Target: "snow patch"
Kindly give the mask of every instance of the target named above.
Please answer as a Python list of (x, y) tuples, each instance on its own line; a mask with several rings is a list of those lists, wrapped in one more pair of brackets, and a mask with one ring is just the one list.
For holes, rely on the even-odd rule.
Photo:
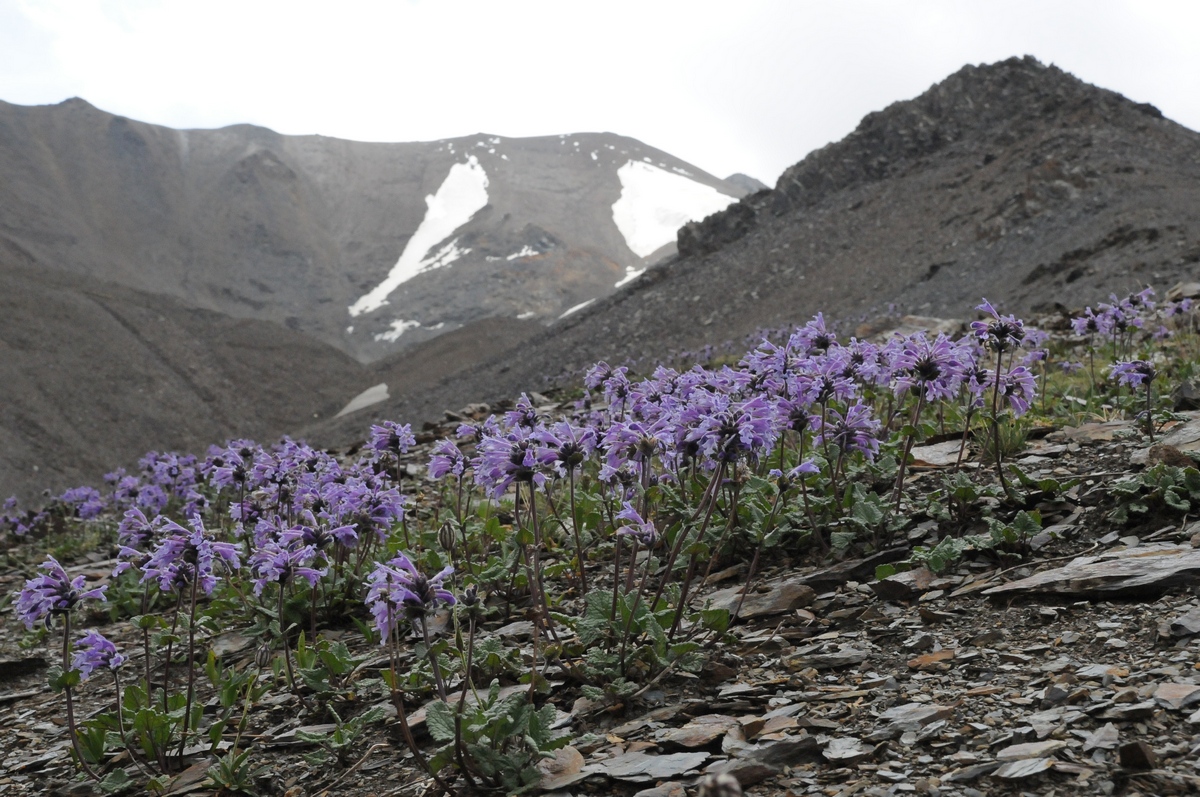
[(598, 161), (598, 155), (597, 151), (591, 151), (590, 155), (593, 161)]
[(686, 177), (692, 177), (691, 173), (684, 169), (679, 167), (671, 167), (673, 171), (685, 176)]
[(446, 265), (470, 250), (458, 250), (455, 239), (431, 258), (426, 257), (433, 247), (446, 239), (457, 229), (470, 221), (474, 214), (486, 206), (488, 179), (486, 173), (475, 157), (471, 155), (465, 163), (455, 163), (435, 194), (426, 196), (427, 211), (420, 225), (409, 241), (397, 262), (383, 281), (349, 307), (351, 317), (374, 311), (387, 304), (387, 298), (398, 286), (427, 270)]
[(568, 309), (557, 318), (560, 320), (584, 308), (594, 302), (596, 298), (592, 298), (576, 305)]
[(347, 335), (352, 334), (354, 330), (354, 326), (353, 325), (349, 325), (346, 329), (346, 333)]
[(406, 321), (401, 319), (397, 319), (392, 322), (388, 331), (376, 334), (372, 337), (378, 342), (384, 341), (389, 342), (394, 342), (399, 339), (404, 332), (413, 329), (421, 327), (420, 321)]
[(510, 255), (506, 257), (506, 260), (511, 261), (524, 258), (536, 256), (542, 254), (530, 246), (527, 245), (518, 252)]
[(387, 383), (382, 383), (369, 388), (358, 395), (339, 411), (335, 417), (341, 417), (381, 402), (389, 398)]
[(714, 188), (642, 162), (629, 161), (617, 170), (622, 187), (620, 198), (613, 205), (613, 220), (631, 250), (641, 257), (646, 257), (664, 245), (675, 241), (678, 229), (688, 222), (701, 219), (725, 208), (736, 200)]
[(645, 272), (645, 269), (635, 269), (631, 267), (627, 267), (625, 276), (619, 281), (615, 283), (614, 288), (619, 288), (631, 282), (640, 276)]
[(536, 316), (536, 312), (532, 311), (527, 311), (518, 315), (517, 318), (519, 320), (526, 320), (532, 318)]

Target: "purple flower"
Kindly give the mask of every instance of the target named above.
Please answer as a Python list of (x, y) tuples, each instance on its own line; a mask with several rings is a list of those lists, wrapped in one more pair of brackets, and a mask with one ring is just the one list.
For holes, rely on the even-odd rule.
[(1132, 360), (1128, 361), (1117, 362), (1110, 367), (1110, 378), (1116, 380), (1120, 384), (1126, 385), (1132, 388), (1138, 388), (1156, 378), (1157, 372), (1152, 363), (1144, 360)]
[(1091, 336), (1100, 333), (1105, 333), (1108, 331), (1106, 327), (1107, 316), (1097, 316), (1090, 306), (1085, 308), (1084, 315), (1071, 319), (1072, 331), (1079, 336)]
[(907, 337), (901, 350), (894, 360), (894, 366), (897, 373), (895, 384), (896, 393), (901, 395), (914, 388), (921, 391), (927, 401), (952, 398), (957, 394), (961, 380), (962, 367), (958, 359), (958, 350), (944, 334), (940, 334), (931, 342), (923, 332)]
[(1036, 394), (1036, 383), (1032, 372), (1023, 366), (1019, 366), (1005, 373), (1001, 381), (1000, 393), (1009, 403), (1015, 417), (1019, 417), (1027, 411)]
[(191, 530), (186, 529), (172, 521), (165, 521), (162, 531), (167, 536), (159, 542), (144, 566), (141, 582), (156, 579), (162, 591), (181, 590), (197, 579), (199, 588), (207, 595), (211, 595), (217, 581), (213, 566), (219, 561), (230, 569), (238, 569), (240, 565), (237, 547), (231, 543), (214, 541), (204, 528), (199, 516), (190, 520)]
[(529, 483), (539, 488), (544, 485), (546, 478), (546, 469), (555, 459), (554, 453), (542, 446), (523, 429), (517, 428), (502, 436), (487, 436), (477, 445), (477, 456), (475, 462), (475, 479), (478, 484), (488, 490), (492, 497), (498, 498), (515, 482)]
[(367, 445), (372, 449), (379, 452), (390, 452), (396, 455), (407, 452), (410, 446), (415, 445), (416, 441), (409, 424), (401, 425), (392, 421), (386, 421), (381, 425), (374, 425), (371, 429), (371, 437)]
[(643, 547), (650, 548), (654, 547), (659, 535), (653, 523), (645, 521), (633, 506), (631, 502), (626, 501), (622, 503), (623, 508), (615, 517), (626, 522), (615, 531), (617, 535), (630, 537), (638, 541)]
[(455, 443), (448, 439), (440, 439), (433, 447), (428, 468), (429, 478), (439, 480), (452, 473), (457, 479), (461, 479), (467, 466), (466, 457)]
[(880, 421), (871, 418), (871, 407), (860, 402), (849, 407), (844, 415), (834, 410), (828, 410), (828, 418), (823, 424), (817, 436), (819, 443), (831, 442), (838, 446), (840, 450), (848, 454), (854, 451), (860, 451), (871, 460), (879, 450), (879, 442), (876, 436), (881, 425)]
[(992, 315), (992, 321), (972, 321), (971, 328), (976, 338), (989, 349), (999, 352), (1009, 351), (1021, 346), (1025, 336), (1024, 324), (1013, 315), (1001, 316), (985, 298), (976, 309)]
[(712, 460), (731, 462), (744, 455), (754, 457), (771, 449), (774, 443), (773, 414), (770, 406), (761, 395), (741, 402), (733, 402), (727, 395), (715, 394), (707, 400), (692, 403), (680, 418), (692, 428), (684, 440), (697, 444), (700, 451)]
[(268, 541), (258, 547), (251, 556), (248, 563), (254, 578), (254, 595), (260, 595), (268, 583), (288, 584), (296, 577), (304, 578), (312, 588), (328, 569), (317, 569), (312, 566), (318, 555), (317, 549), (312, 545), (303, 544), (299, 533), (285, 532), (282, 539), (275, 541)]
[(107, 585), (85, 590), (85, 577), (81, 575), (72, 580), (53, 556), (49, 556), (39, 567), (43, 574), (27, 581), (18, 596), (15, 606), (15, 614), (31, 630), (36, 622), (57, 614), (65, 614), (80, 601), (91, 599), (106, 601), (104, 595)]
[(75, 642), (76, 651), (73, 657), (71, 667), (75, 670), (79, 671), (81, 680), (87, 680), (92, 672), (97, 669), (106, 669), (115, 671), (125, 663), (126, 657), (118, 651), (114, 643), (95, 630), (91, 630)]
[(420, 572), (407, 556), (400, 554), (386, 563), (378, 563), (367, 577), (368, 591), (366, 599), (381, 637), (381, 645), (389, 638), (400, 613), (412, 618), (422, 618), (439, 603), (452, 605), (457, 602), (452, 593), (443, 587), (443, 581), (454, 572), (453, 567), (448, 566), (431, 578)]

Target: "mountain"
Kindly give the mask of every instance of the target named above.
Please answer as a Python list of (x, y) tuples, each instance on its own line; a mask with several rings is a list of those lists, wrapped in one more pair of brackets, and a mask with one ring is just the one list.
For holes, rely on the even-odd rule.
[(27, 107), (0, 102), (0, 255), (178, 300), (235, 317), (271, 321), (305, 333), (366, 362), (484, 317), (505, 316), (546, 322), (607, 293), (674, 249), (676, 228), (723, 208), (747, 191), (631, 138), (605, 133), (511, 139), (485, 134), (425, 143), (362, 143), (317, 136), (286, 136), (245, 124), (217, 130), (174, 130), (108, 114), (77, 98), (56, 105)]
[(1200, 135), (1164, 118), (1158, 111), (1026, 57), (983, 66), (967, 66), (919, 96), (868, 115), (850, 136), (814, 152), (785, 172), (772, 191), (756, 193), (678, 232), (678, 255), (650, 269), (627, 287), (529, 339), (503, 359), (471, 368), (431, 390), (400, 393), (362, 413), (307, 427), (314, 440), (339, 444), (362, 436), (372, 418), (432, 419), (466, 401), (497, 401), (541, 385), (546, 377), (578, 372), (598, 359), (651, 361), (672, 352), (743, 339), (757, 330), (802, 321), (820, 311), (846, 331), (884, 313), (889, 302), (920, 314), (963, 317), (983, 296), (1015, 312), (1054, 311), (1058, 305), (1075, 308), (1150, 284), (1164, 287), (1193, 274), (1200, 256)]

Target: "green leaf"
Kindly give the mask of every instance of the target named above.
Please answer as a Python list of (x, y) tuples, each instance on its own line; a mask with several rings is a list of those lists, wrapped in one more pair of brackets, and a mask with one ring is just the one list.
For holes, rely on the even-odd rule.
[(725, 609), (704, 609), (700, 611), (701, 620), (705, 628), (721, 633), (725, 632), (729, 627), (731, 618), (729, 610)]
[(430, 734), (436, 741), (443, 742), (452, 741), (455, 737), (455, 731), (454, 712), (447, 703), (437, 700), (427, 706), (426, 711), (426, 725)]
[(106, 794), (113, 794), (122, 791), (131, 787), (134, 782), (123, 768), (118, 768), (106, 774), (104, 778), (98, 783), (99, 788)]
[(876, 580), (883, 580), (897, 573), (897, 568), (891, 564), (878, 565), (875, 571), (875, 576)]

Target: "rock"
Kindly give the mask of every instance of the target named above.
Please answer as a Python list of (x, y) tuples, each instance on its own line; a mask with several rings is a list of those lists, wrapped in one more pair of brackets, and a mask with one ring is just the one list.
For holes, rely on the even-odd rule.
[(1182, 710), (1200, 701), (1200, 685), (1185, 683), (1168, 682), (1160, 684), (1156, 689), (1153, 695), (1154, 700), (1160, 705), (1171, 710)]
[(907, 665), (910, 669), (921, 670), (929, 670), (938, 669), (938, 665), (955, 658), (956, 651), (951, 649), (945, 649), (938, 651), (918, 656), (908, 661)]
[(1056, 594), (1100, 598), (1127, 597), (1156, 595), (1177, 586), (1197, 583), (1200, 579), (1200, 550), (1169, 543), (1156, 543), (1129, 549), (1116, 550), (1093, 556), (1078, 557), (1063, 567), (1047, 570), (1019, 580), (985, 590), (983, 594), (994, 598), (1016, 594)]
[(582, 771), (586, 775), (597, 774), (620, 780), (635, 782), (649, 782), (683, 776), (699, 767), (709, 757), (707, 753), (679, 753), (663, 755), (649, 755), (643, 751), (625, 753), (585, 766)]
[(1049, 740), (1045, 741), (1017, 744), (1006, 747), (997, 752), (996, 759), (1003, 762), (1037, 758), (1049, 757), (1067, 747), (1067, 743), (1059, 740)]
[(1127, 721), (1146, 719), (1153, 715), (1154, 711), (1157, 707), (1157, 703), (1150, 701), (1145, 702), (1119, 705), (1112, 706), (1101, 713), (1100, 718), (1108, 720)]
[(1119, 761), (1121, 766), (1127, 769), (1145, 770), (1156, 769), (1158, 761), (1158, 756), (1150, 745), (1143, 741), (1133, 741), (1120, 746), (1119, 751)]
[[(962, 440), (951, 440), (927, 446), (914, 446), (911, 450), (912, 462), (908, 465), (912, 470), (937, 469), (952, 467), (959, 462), (962, 445)], [(963, 462), (969, 458), (969, 451), (963, 453), (962, 458)]]
[(908, 602), (914, 600), (929, 589), (935, 577), (933, 573), (926, 567), (920, 567), (913, 570), (897, 573), (880, 580), (871, 583), (870, 587), (874, 594), (882, 600), (896, 602)]
[(1114, 421), (1085, 423), (1077, 427), (1065, 427), (1061, 430), (1067, 439), (1076, 442), (1090, 444), (1100, 442), (1108, 442), (1118, 438), (1135, 436), (1137, 433), (1131, 421), (1118, 420)]
[(564, 788), (588, 776), (583, 771), (584, 759), (581, 753), (575, 748), (571, 746), (567, 746), (556, 751), (554, 757), (541, 760), (536, 767), (541, 776), (539, 787), (546, 792)]
[(1004, 764), (995, 770), (992, 776), (1008, 779), (1017, 779), (1029, 777), (1050, 770), (1054, 765), (1054, 758), (1035, 758), (1014, 761)]
[(696, 717), (682, 727), (666, 730), (655, 738), (665, 746), (672, 745), (688, 749), (704, 747), (723, 736), (733, 727), (739, 725), (739, 720), (728, 715), (712, 714)]
[(1187, 612), (1171, 621), (1169, 627), (1170, 635), (1178, 637), (1185, 637), (1200, 634), (1200, 606), (1195, 606)]
[(1200, 410), (1200, 392), (1189, 380), (1183, 380), (1171, 393), (1173, 404), (1173, 410), (1176, 412)]
[(635, 793), (632, 797), (686, 797), (686, 790), (682, 784), (677, 782), (667, 782), (649, 789), (645, 789)]
[(822, 753), (823, 757), (832, 764), (852, 766), (868, 759), (874, 755), (874, 748), (866, 745), (859, 739), (851, 737), (835, 737), (829, 741)]
[(1084, 740), (1083, 749), (1084, 752), (1089, 752), (1096, 749), (1101, 749), (1108, 750), (1116, 748), (1119, 743), (1119, 730), (1110, 722), (1093, 732)]
[(821, 744), (817, 737), (805, 734), (800, 736), (789, 736), (779, 740), (751, 745), (736, 750), (733, 758), (710, 766), (706, 771), (711, 774), (729, 774), (735, 776), (743, 786), (753, 785), (779, 772), (786, 766), (791, 766), (804, 760), (813, 758), (819, 753)]
[(867, 660), (870, 655), (868, 651), (849, 646), (845, 646), (835, 652), (827, 653), (800, 654), (792, 657), (786, 661), (786, 665), (793, 670), (803, 669), (809, 667), (819, 670), (826, 669), (834, 669), (861, 663)]
[(1181, 281), (1169, 289), (1166, 294), (1167, 301), (1177, 302), (1187, 298), (1200, 298), (1200, 282), (1183, 282)]
[[(1176, 449), (1174, 454), (1168, 453), (1162, 454), (1166, 456), (1185, 457), (1194, 464), (1189, 455), (1200, 452), (1200, 414), (1187, 412), (1188, 420), (1171, 428), (1169, 432), (1156, 442), (1157, 446), (1164, 446), (1164, 453), (1169, 448)], [(1144, 464), (1151, 461), (1151, 453), (1156, 446), (1152, 446), (1134, 453), (1129, 459), (1133, 464)]]
[(725, 609), (732, 614), (742, 602), (738, 616), (744, 619), (788, 613), (809, 605), (814, 601), (816, 594), (813, 588), (801, 583), (797, 580), (789, 580), (784, 582), (765, 583), (766, 591), (756, 591), (747, 595), (744, 601), (741, 600), (743, 586), (733, 587), (717, 591), (706, 597), (697, 600), (698, 606), (710, 601), (709, 605), (713, 608)]

